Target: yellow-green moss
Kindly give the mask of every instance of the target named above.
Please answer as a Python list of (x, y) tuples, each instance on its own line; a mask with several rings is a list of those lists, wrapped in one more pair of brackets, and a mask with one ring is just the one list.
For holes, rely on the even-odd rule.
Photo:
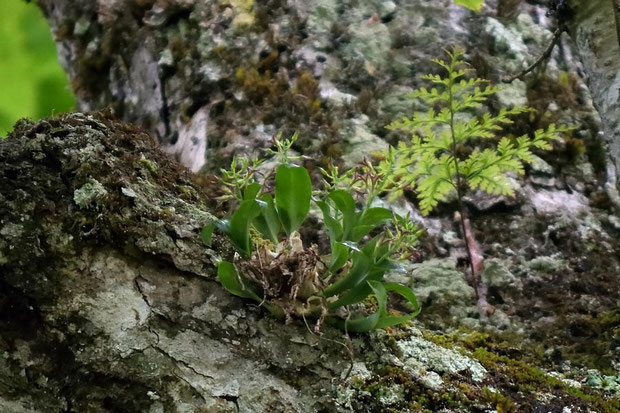
[(152, 175), (157, 176), (158, 176), (158, 170), (155, 164), (151, 161), (143, 156), (138, 160), (138, 164), (142, 167), (148, 170)]

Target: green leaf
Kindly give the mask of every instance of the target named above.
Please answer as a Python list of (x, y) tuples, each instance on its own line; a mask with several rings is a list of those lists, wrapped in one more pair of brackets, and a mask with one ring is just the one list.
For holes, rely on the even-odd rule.
[(234, 264), (228, 261), (221, 261), (218, 266), (218, 279), (224, 288), (231, 293), (242, 298), (249, 298), (261, 302), (262, 300), (252, 288), (249, 283), (240, 276), (234, 266)]
[(336, 207), (336, 209), (342, 213), (342, 225), (343, 231), (342, 238), (338, 241), (344, 241), (348, 240), (355, 241), (350, 238), (350, 235), (355, 225), (357, 218), (355, 211), (355, 202), (350, 193), (344, 190), (334, 190), (327, 197), (332, 201)]
[(316, 203), (322, 211), (323, 221), (328, 231), (330, 238), (331, 242), (337, 242), (342, 240), (342, 226), (339, 221), (334, 218), (331, 214), (331, 208), (326, 202), (322, 201), (316, 201)]
[[(361, 302), (373, 292), (368, 282), (364, 282), (340, 295), (338, 299), (328, 304), (328, 309), (333, 310), (345, 306), (355, 304)], [(381, 281), (384, 272), (376, 271), (366, 277), (366, 281)]]
[(257, 201), (261, 209), (261, 213), (253, 222), (254, 227), (264, 236), (276, 244), (278, 243), (278, 238), (280, 233), (281, 225), (272, 197), (268, 194), (261, 196), (259, 201)]
[(361, 333), (373, 331), (376, 327), (380, 317), (379, 312), (376, 312), (368, 316), (360, 318), (352, 319), (345, 321), (345, 328), (347, 331)]
[(228, 225), (228, 235), (231, 241), (241, 254), (246, 258), (250, 257), (252, 250), (252, 245), (250, 235), (250, 226), (253, 220), (260, 214), (261, 210), (257, 201), (253, 199), (249, 199), (242, 202), (237, 210), (230, 219)]
[(455, 4), (463, 6), (471, 10), (476, 11), (480, 11), (484, 3), (484, 0), (454, 0)]
[[(390, 326), (401, 324), (417, 316), (421, 310), (415, 295), (411, 289), (401, 284), (392, 282), (382, 284), (386, 292), (394, 292), (400, 295), (407, 300), (412, 305), (413, 309), (412, 313), (398, 316), (390, 315), (387, 311), (387, 299), (386, 302), (386, 306), (375, 328), (384, 328)], [(378, 290), (376, 288), (379, 283), (375, 281), (368, 281), (376, 295)]]
[[(345, 321), (346, 329), (353, 332), (365, 332), (400, 324), (410, 320), (419, 314), (420, 308), (414, 293), (407, 287), (397, 283), (383, 283), (379, 281), (368, 281), (367, 284), (372, 290), (377, 300), (377, 304), (378, 308), (377, 312), (365, 317)], [(393, 315), (389, 314), (387, 307), (388, 292), (394, 292), (407, 299), (413, 307), (412, 313), (401, 315)]]
[(365, 280), (370, 268), (371, 262), (368, 256), (362, 252), (357, 252), (352, 255), (352, 265), (345, 277), (327, 287), (324, 292), (324, 296), (328, 297), (339, 294), (348, 289), (352, 288), (365, 281)]
[(337, 242), (333, 242), (331, 245), (331, 258), (329, 267), (329, 271), (333, 273), (337, 271), (345, 265), (349, 257), (349, 247), (343, 243)]
[(306, 169), (301, 167), (283, 164), (277, 167), (276, 174), (275, 202), (280, 220), (287, 234), (289, 235), (298, 229), (306, 217), (309, 211), (312, 189), (310, 177)]
[(215, 228), (215, 224), (212, 222), (204, 226), (201, 232), (201, 238), (203, 242), (206, 246), (211, 246), (212, 240), (213, 232)]
[(230, 237), (230, 219), (221, 219), (216, 221), (212, 224), (214, 225), (216, 229)]
[(250, 184), (245, 188), (244, 195), (244, 200), (252, 199), (256, 199), (257, 196), (261, 189), (261, 185), (255, 182)]
[(376, 257), (376, 252), (378, 241), (378, 237), (374, 237), (366, 243), (366, 244), (361, 250), (370, 260), (371, 258), (371, 262), (374, 262), (374, 258)]
[(366, 284), (372, 289), (377, 300), (378, 310), (374, 313), (368, 316), (360, 318), (349, 320), (346, 323), (346, 329), (353, 332), (367, 332), (376, 329), (382, 321), (382, 317), (387, 313), (387, 292), (382, 283), (375, 281), (371, 281)]
[(378, 207), (373, 207), (363, 211), (358, 215), (357, 222), (352, 232), (351, 237), (352, 240), (358, 242), (366, 235), (375, 228), (392, 220), (392, 213), (389, 209)]

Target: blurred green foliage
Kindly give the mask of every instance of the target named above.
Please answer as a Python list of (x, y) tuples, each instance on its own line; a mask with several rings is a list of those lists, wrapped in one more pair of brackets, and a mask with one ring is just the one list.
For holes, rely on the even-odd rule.
[(36, 119), (71, 110), (74, 106), (74, 99), (68, 87), (66, 75), (57, 61), (56, 50), (49, 27), (40, 10), (34, 5), (21, 0), (0, 0), (0, 136), (5, 136), (19, 118), (26, 117)]

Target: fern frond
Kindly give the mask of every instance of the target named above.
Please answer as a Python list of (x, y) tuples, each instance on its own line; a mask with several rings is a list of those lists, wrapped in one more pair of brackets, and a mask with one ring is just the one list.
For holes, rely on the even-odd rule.
[[(458, 182), (467, 183), (471, 190), (479, 189), (491, 194), (514, 195), (510, 174), (524, 174), (524, 163), (534, 161), (533, 149), (550, 150), (552, 141), (558, 139), (560, 134), (569, 132), (570, 128), (551, 125), (545, 130), (536, 130), (531, 137), (526, 135), (515, 138), (501, 138), (496, 147), (483, 150), (476, 149), (465, 159), (457, 157), (457, 145), (466, 144), (473, 139), (494, 139), (504, 126), (513, 124), (512, 117), (534, 110), (527, 107), (502, 108), (496, 115), (486, 113), (476, 118), (468, 119), (472, 110), (478, 110), (499, 89), (481, 78), (465, 78), (469, 70), (463, 60), (464, 50), (459, 48), (448, 51), (449, 60), (433, 60), (448, 73), (443, 76), (433, 74), (422, 76), (435, 86), (430, 89), (422, 88), (408, 95), (434, 107), (441, 105), (441, 109), (432, 109), (425, 113), (393, 122), (388, 129), (404, 129), (411, 133), (411, 140), (406, 144), (400, 144), (398, 148), (400, 166), (398, 179), (415, 185), (420, 201), (420, 209), (427, 214), (454, 191), (459, 191)], [(396, 180), (391, 184), (398, 186)]]
[(459, 96), (453, 96), (451, 107), (454, 112), (461, 112), (470, 109), (474, 109), (479, 107), (498, 91), (498, 88), (494, 86), (487, 86), (483, 89), (478, 86), (474, 87), (472, 92), (468, 93), (464, 93)]
[(441, 91), (436, 88), (433, 88), (429, 90), (425, 88), (420, 88), (409, 95), (410, 97), (417, 98), (429, 103), (435, 103), (439, 102), (446, 103), (450, 101), (450, 96), (448, 91)]
[(420, 200), (420, 209), (425, 216), (442, 201), (446, 199), (456, 188), (454, 181), (455, 172), (453, 158), (448, 155), (444, 155), (437, 159), (433, 159), (427, 158), (420, 160), (417, 169), (421, 177), (417, 181), (416, 189)]
[(417, 114), (410, 118), (403, 117), (400, 121), (396, 121), (387, 126), (387, 129), (401, 129), (406, 130), (414, 134), (421, 128), (431, 128), (437, 125), (449, 125), (450, 119), (450, 112), (446, 109), (437, 112), (433, 109), (431, 109), (424, 114)]
[[(463, 79), (457, 83), (455, 82), (452, 86), (453, 96), (457, 96), (464, 92), (470, 91), (474, 88), (488, 83), (488, 81), (484, 79), (476, 78), (472, 78), (467, 80)], [(448, 78), (444, 80), (449, 80)]]
[(565, 134), (571, 132), (574, 128), (567, 127), (563, 126), (558, 127), (554, 124), (550, 124), (546, 130), (538, 129), (540, 130), (535, 131), (533, 139), (533, 146), (540, 149), (545, 150), (550, 150), (552, 147), (551, 142), (555, 140), (559, 140), (561, 134)]

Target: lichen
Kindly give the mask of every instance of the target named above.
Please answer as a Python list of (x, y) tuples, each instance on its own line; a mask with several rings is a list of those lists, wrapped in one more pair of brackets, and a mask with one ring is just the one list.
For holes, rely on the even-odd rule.
[(419, 337), (413, 335), (405, 340), (398, 341), (397, 345), (402, 354), (402, 360), (406, 367), (413, 372), (424, 370), (445, 374), (468, 373), (473, 381), (480, 381), (484, 379), (487, 373), (483, 366), (476, 361), (464, 356), (453, 350), (447, 349), (436, 345)]
[(108, 192), (106, 190), (101, 183), (96, 180), (91, 178), (89, 181), (74, 191), (74, 195), (73, 198), (75, 203), (82, 208), (86, 208), (90, 206), (93, 202), (98, 202), (104, 199)]

